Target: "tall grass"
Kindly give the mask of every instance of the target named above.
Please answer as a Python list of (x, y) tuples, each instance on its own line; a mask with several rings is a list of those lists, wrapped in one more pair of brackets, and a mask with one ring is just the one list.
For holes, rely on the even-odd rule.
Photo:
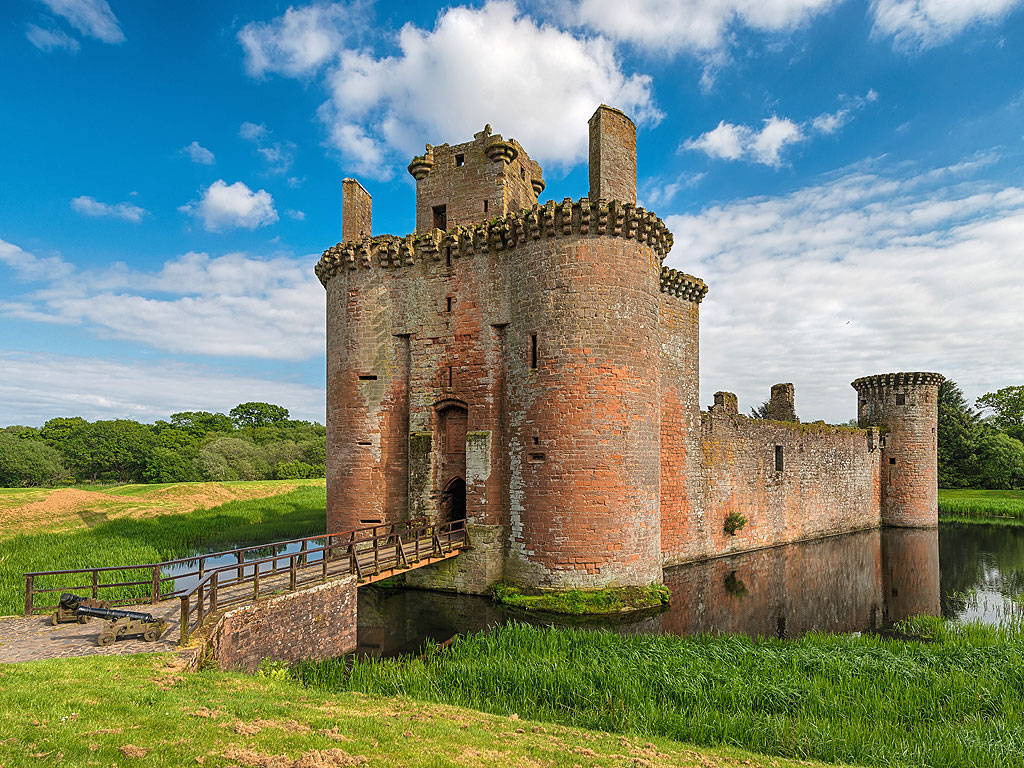
[(792, 642), (739, 636), (681, 638), (667, 635), (622, 636), (610, 633), (509, 625), (492, 632), (459, 638), (449, 648), (432, 651), (420, 659), (362, 659), (300, 664), (291, 673), (308, 686), (410, 697), (589, 728), (650, 736), (662, 736), (703, 745), (731, 745), (782, 757), (889, 766), (1024, 766), (1024, 630), (942, 624), (938, 619), (916, 619), (911, 626), (925, 641), (887, 640), (875, 636), (811, 635)]
[(1024, 491), (939, 489), (938, 512), (943, 519), (964, 522), (1005, 522), (1015, 524), (1024, 524)]
[[(102, 523), (88, 529), (64, 533), (21, 534), (0, 542), (0, 615), (21, 614), (24, 607), (24, 572), (59, 570), (157, 562), (183, 557), (198, 551), (209, 552), (241, 545), (308, 536), (324, 532), (325, 522), (326, 492), (324, 486), (304, 486), (284, 494), (260, 499), (235, 501), (219, 506), (184, 514), (167, 514), (141, 519), (120, 518)], [(36, 586), (58, 588), (87, 583), (87, 577), (79, 576), (50, 577), (38, 580)], [(107, 599), (146, 596), (149, 590), (144, 587), (105, 590), (102, 596)], [(104, 580), (108, 582), (139, 580), (147, 578), (143, 571), (106, 573)], [(55, 592), (45, 604), (56, 604)]]

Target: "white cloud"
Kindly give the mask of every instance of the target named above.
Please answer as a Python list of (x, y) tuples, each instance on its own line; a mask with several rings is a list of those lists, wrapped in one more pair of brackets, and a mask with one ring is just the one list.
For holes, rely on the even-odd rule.
[(571, 16), (573, 21), (618, 41), (631, 43), (651, 53), (672, 54), (683, 52), (706, 54), (721, 50), (728, 45), (731, 29), (738, 27), (747, 27), (758, 31), (777, 32), (789, 31), (838, 4), (842, 0), (635, 0), (625, 3), (620, 0), (581, 0), (572, 7)]
[(305, 221), (306, 215), (303, 211), (294, 209), (286, 209), (285, 214), (294, 220), (299, 221)]
[(18, 279), (22, 281), (37, 281), (64, 278), (73, 271), (73, 267), (65, 262), (59, 257), (38, 257), (31, 253), (25, 251), (18, 246), (0, 239), (0, 261), (14, 271)]
[[(156, 272), (134, 271), (119, 263), (98, 271), (79, 270), (57, 259), (40, 260), (9, 243), (0, 240), (0, 261), (14, 267), (23, 279), (48, 280), (47, 287), (0, 303), (0, 314), (25, 320), (83, 326), (99, 336), (141, 343), (164, 351), (183, 354), (303, 361), (324, 353), (323, 303), (325, 294), (313, 271), (314, 257), (277, 256), (262, 259), (235, 252), (218, 257), (192, 252), (167, 262)], [(52, 282), (51, 277), (73, 275), (74, 279)]]
[(996, 23), (1021, 4), (1022, 0), (871, 0), (870, 11), (874, 22), (872, 31), (874, 35), (892, 37), (895, 49), (911, 52), (937, 46), (947, 42), (971, 25)]
[(60, 49), (65, 49), (72, 53), (78, 53), (81, 44), (62, 30), (55, 28), (42, 28), (34, 24), (27, 24), (26, 29), (26, 37), (34, 46), (43, 51), (48, 52)]
[(640, 185), (640, 195), (642, 199), (638, 199), (638, 204), (646, 208), (651, 208), (667, 205), (673, 201), (678, 193), (684, 189), (696, 187), (708, 174), (703, 172), (680, 175), (670, 182), (655, 178), (648, 179)]
[(263, 124), (256, 124), (249, 122), (244, 122), (240, 127), (239, 133), (240, 137), (255, 144), (258, 152), (267, 161), (269, 173), (285, 173), (292, 165), (297, 147), (295, 143), (290, 141), (271, 141), (272, 132)]
[(971, 162), (906, 177), (862, 169), (782, 197), (748, 199), (711, 207), (696, 215), (667, 217), (676, 245), (665, 263), (706, 279), (711, 289), (702, 306), (702, 384), (705, 394), (722, 389), (738, 392), (746, 409), (767, 399), (769, 386), (778, 381), (795, 381), (801, 418), (843, 421), (855, 415), (855, 398), (849, 382), (859, 376), (895, 370), (936, 370), (957, 380), (972, 397), (1019, 380), (1024, 358), (1017, 331), (1024, 326), (1024, 308), (1017, 295), (1024, 280), (1024, 189), (962, 180), (984, 166)]
[(300, 8), (288, 7), (284, 15), (269, 22), (252, 22), (243, 27), (238, 36), (245, 52), (245, 64), (248, 74), (258, 77), (273, 72), (291, 76), (302, 76), (314, 73), (337, 54), (342, 46), (346, 35), (361, 24), (364, 3), (320, 3)]
[(200, 145), (197, 141), (193, 141), (191, 144), (181, 149), (181, 153), (186, 154), (193, 163), (205, 165), (213, 165), (215, 162), (215, 156), (213, 152), (206, 148)]
[(13, 423), (39, 425), (51, 418), (75, 415), (90, 419), (131, 418), (146, 422), (168, 418), (171, 413), (189, 410), (225, 412), (240, 402), (259, 401), (278, 403), (288, 408), (293, 418), (324, 421), (325, 392), (321, 389), (298, 383), (229, 373), (205, 366), (162, 361), (148, 364), (116, 362), (109, 359), (0, 350), (0, 425)]
[(125, 202), (114, 204), (109, 204), (100, 202), (90, 196), (80, 196), (72, 199), (71, 204), (72, 209), (81, 214), (93, 217), (113, 217), (136, 223), (141, 221), (143, 217), (149, 213), (147, 210), (133, 204)]
[(199, 217), (208, 231), (221, 231), (231, 228), (242, 228), (253, 229), (275, 223), (278, 217), (271, 194), (262, 189), (254, 192), (241, 181), (228, 185), (224, 180), (220, 179), (201, 192), (200, 200), (182, 206), (179, 210)]
[[(370, 51), (339, 47), (335, 55), (316, 45), (308, 59), (287, 55), (275, 59), (264, 51), (297, 51), (298, 23), (286, 15), (260, 28), (261, 42), (253, 55), (251, 43), (243, 37), (251, 72), (279, 71), (289, 74), (307, 74), (330, 61), (324, 80), (331, 97), (318, 111), (327, 128), (330, 144), (341, 152), (347, 165), (359, 173), (386, 179), (423, 149), (423, 142), (466, 141), (488, 122), (502, 135), (515, 137), (541, 163), (572, 164), (586, 156), (588, 119), (601, 102), (620, 107), (640, 123), (655, 123), (661, 116), (654, 104), (650, 77), (624, 72), (610, 42), (600, 37), (577, 36), (520, 13), (513, 2), (489, 1), (480, 8), (454, 7), (443, 9), (431, 30), (407, 23), (397, 35), (395, 53), (379, 57)], [(289, 10), (293, 16), (322, 6)]]
[(121, 43), (127, 40), (116, 17), (105, 0), (39, 0), (53, 13), (64, 18), (79, 32), (107, 43)]

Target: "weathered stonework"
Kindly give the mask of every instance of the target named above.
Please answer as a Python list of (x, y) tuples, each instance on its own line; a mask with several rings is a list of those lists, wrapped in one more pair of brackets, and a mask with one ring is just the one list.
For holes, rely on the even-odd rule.
[[(590, 121), (591, 197), (538, 203), (542, 171), (517, 142), (484, 130), (466, 144), (431, 146), (408, 166), (417, 183), (417, 231), (405, 236), (369, 236), (369, 195), (345, 198), (346, 240), (327, 249), (315, 269), (327, 292), (328, 362), (328, 524), (332, 530), (424, 517), (439, 521), (466, 519), (474, 547), (455, 560), (410, 576), (416, 583), (479, 593), (499, 578), (543, 588), (596, 587), (660, 582), (662, 565), (865, 528), (890, 520), (897, 524), (935, 525), (922, 489), (934, 475), (935, 452), (917, 451), (936, 406), (924, 394), (910, 399), (909, 411), (865, 410), (861, 429), (797, 423), (792, 385), (773, 386), (768, 421), (740, 416), (735, 394), (716, 392), (712, 409), (701, 414), (699, 394), (699, 304), (709, 289), (700, 279), (661, 265), (674, 239), (660, 218), (636, 205), (636, 129), (624, 114), (602, 106)], [(907, 469), (883, 497), (884, 460), (898, 452)], [(746, 523), (728, 533), (728, 516)]]

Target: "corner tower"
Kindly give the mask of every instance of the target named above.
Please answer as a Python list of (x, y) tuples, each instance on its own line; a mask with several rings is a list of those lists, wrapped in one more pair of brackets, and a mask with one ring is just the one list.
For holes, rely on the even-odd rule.
[(851, 383), (858, 393), (858, 426), (863, 427), (878, 426), (885, 430), (885, 440), (881, 455), (881, 522), (883, 526), (912, 527), (937, 527), (937, 410), (938, 388), (944, 377), (937, 373), (921, 372), (901, 372), (862, 377)]

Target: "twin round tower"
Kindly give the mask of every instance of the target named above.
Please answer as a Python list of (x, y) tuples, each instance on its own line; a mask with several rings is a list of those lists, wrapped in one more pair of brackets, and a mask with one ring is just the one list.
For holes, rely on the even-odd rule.
[(422, 585), (480, 593), (497, 580), (553, 590), (661, 583), (663, 566), (767, 546), (883, 526), (934, 527), (937, 523), (936, 445), (938, 373), (891, 373), (856, 379), (859, 428), (798, 422), (792, 385), (773, 386), (767, 420), (739, 415), (734, 394), (720, 391), (705, 411), (699, 400), (699, 306), (709, 288), (698, 278), (662, 265), (674, 239), (659, 216), (636, 205), (636, 128), (620, 110), (601, 105), (589, 121), (589, 196), (539, 203), (545, 184), (540, 167), (517, 141), (484, 129), (465, 144), (430, 146), (407, 167), (416, 182), (416, 231), (405, 236), (371, 235), (371, 197), (357, 180), (343, 181), (343, 241), (325, 251), (315, 270), (327, 293), (327, 445), (328, 531), (418, 519), (466, 522), (474, 546), (455, 559), (408, 574)]

